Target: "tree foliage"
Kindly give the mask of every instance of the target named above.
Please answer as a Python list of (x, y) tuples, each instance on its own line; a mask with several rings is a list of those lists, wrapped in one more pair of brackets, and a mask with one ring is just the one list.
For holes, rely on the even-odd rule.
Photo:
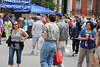
[[(53, 0), (31, 0), (32, 4), (36, 4), (44, 7), (52, 10), (57, 9), (58, 9), (58, 7), (59, 5), (54, 3)], [(60, 6), (61, 6), (61, 5), (60, 4)]]

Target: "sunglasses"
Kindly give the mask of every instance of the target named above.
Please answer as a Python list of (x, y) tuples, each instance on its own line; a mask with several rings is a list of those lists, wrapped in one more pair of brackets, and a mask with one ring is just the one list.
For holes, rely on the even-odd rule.
[(17, 24), (12, 24), (15, 25), (19, 25)]

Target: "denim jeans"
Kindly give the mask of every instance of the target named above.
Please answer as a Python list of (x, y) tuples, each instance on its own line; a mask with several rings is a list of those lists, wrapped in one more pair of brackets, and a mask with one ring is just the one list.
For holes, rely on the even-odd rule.
[(2, 26), (1, 29), (1, 33), (3, 33), (4, 28)]
[(9, 47), (9, 60), (8, 64), (11, 65), (15, 64), (13, 62), (14, 58), (13, 60), (14, 56), (15, 51), (16, 51), (17, 59), (17, 64), (20, 64), (21, 62), (21, 58), (22, 50), (18, 49), (15, 49), (11, 47)]
[(1, 27), (1, 35), (0, 42), (1, 44), (1, 40), (3, 31), (3, 27)]
[(32, 26), (28, 26), (29, 32), (29, 38), (33, 37), (32, 36)]
[(45, 41), (42, 47), (40, 55), (40, 61), (41, 67), (52, 67), (53, 63), (53, 57), (56, 51), (56, 43), (54, 42), (49, 42)]

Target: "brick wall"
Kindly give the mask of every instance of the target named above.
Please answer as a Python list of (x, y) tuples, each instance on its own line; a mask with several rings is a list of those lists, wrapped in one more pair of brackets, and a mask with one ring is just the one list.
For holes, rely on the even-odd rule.
[[(81, 9), (80, 7), (81, 11), (81, 15), (87, 15), (87, 10), (88, 4), (88, 0), (80, 0), (81, 2)], [(76, 14), (75, 13), (75, 10), (76, 0), (72, 0), (72, 15)], [(96, 0), (93, 0), (92, 11), (93, 9), (93, 15), (95, 15), (96, 11)]]
[(93, 6), (92, 7), (93, 11), (93, 15), (97, 14), (96, 13), (96, 0), (93, 0)]
[(76, 0), (72, 0), (72, 15), (76, 14), (75, 13), (75, 8)]
[(59, 4), (59, 1), (57, 0), (57, 4)]
[(81, 0), (81, 15), (87, 15), (87, 12), (88, 0)]

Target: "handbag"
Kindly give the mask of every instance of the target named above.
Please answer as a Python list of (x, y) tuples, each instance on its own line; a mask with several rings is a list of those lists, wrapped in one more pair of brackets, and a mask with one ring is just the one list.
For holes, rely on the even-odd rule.
[[(9, 46), (10, 46), (12, 42), (11, 39), (11, 35), (6, 42), (8, 45)], [(12, 34), (12, 29), (11, 32)]]
[(11, 42), (11, 35), (6, 42), (8, 44), (12, 43)]
[(93, 54), (94, 53), (90, 53), (89, 56), (90, 67), (99, 67), (99, 55), (95, 53)]
[(60, 55), (58, 51), (56, 49), (56, 54), (54, 54), (53, 61), (53, 65), (58, 65), (62, 63), (62, 60)]

